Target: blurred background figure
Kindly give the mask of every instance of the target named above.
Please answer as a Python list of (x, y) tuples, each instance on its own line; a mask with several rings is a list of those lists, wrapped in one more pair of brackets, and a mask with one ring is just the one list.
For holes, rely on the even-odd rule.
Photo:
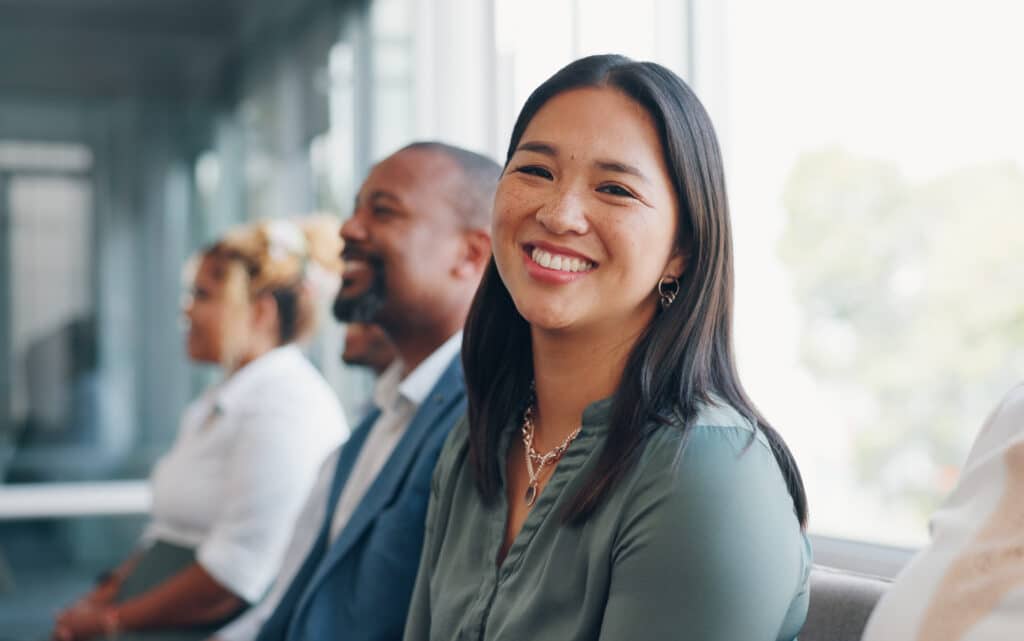
[(233, 230), (199, 256), (184, 312), (188, 323), (187, 348), (191, 360), (220, 365), (225, 377), (187, 407), (174, 448), (159, 461), (152, 475), (153, 505), (151, 521), (135, 554), (101, 579), (97, 587), (59, 615), (52, 635), (59, 641), (83, 641), (97, 637), (180, 639), (200, 638), (262, 596), (278, 570), (291, 525), (322, 460), (347, 434), (346, 420), (331, 388), (295, 344), (311, 335), (317, 324), (318, 286), (327, 284), (339, 271), (340, 242), (332, 219), (315, 218), (302, 221), (269, 221)]
[(1024, 626), (1024, 604), (1021, 600), (1024, 572), (1024, 455), (1024, 385), (1017, 384), (998, 405), (982, 427), (965, 462), (961, 480), (931, 520), (932, 542), (911, 560), (874, 609), (862, 641), (887, 641), (891, 639), (912, 639), (926, 641), (996, 641), (1019, 638)]
[(384, 332), (378, 325), (368, 323), (352, 322), (346, 328), (344, 348), (342, 358), (346, 364), (368, 367), (377, 375), (381, 374), (393, 360), (396, 356), (393, 345)]
[[(378, 325), (370, 323), (352, 322), (345, 327), (345, 339), (342, 359), (347, 365), (367, 367), (378, 377), (382, 374), (397, 356), (394, 346), (382, 329)], [(372, 400), (368, 398), (364, 403), (352, 408), (352, 414), (359, 416), (365, 416), (373, 407)]]

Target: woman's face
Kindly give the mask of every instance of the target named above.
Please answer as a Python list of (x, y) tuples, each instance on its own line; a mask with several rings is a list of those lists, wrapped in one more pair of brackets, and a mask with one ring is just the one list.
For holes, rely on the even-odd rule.
[(493, 230), (494, 254), (498, 270), (520, 313), (535, 329), (556, 330), (612, 331), (624, 336), (637, 335), (650, 322), (657, 308), (657, 284), (663, 276), (679, 277), (685, 262), (675, 251), (678, 206), (655, 126), (645, 109), (624, 94), (611, 88), (585, 88), (568, 91), (549, 100), (530, 121), (499, 183), (496, 196)]
[(187, 338), (188, 355), (193, 361), (220, 364), (231, 362), (237, 359), (239, 349), (232, 346), (244, 343), (243, 337), (247, 334), (245, 321), (249, 306), (244, 296), (232, 291), (229, 285), (230, 262), (222, 259), (203, 257), (196, 273), (190, 298), (183, 311), (189, 323)]

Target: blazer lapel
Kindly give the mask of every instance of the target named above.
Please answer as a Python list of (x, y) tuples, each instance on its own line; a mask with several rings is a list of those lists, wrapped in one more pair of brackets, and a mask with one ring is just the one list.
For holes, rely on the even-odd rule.
[(348, 440), (342, 447), (336, 466), (326, 508), (326, 527), (328, 531), (334, 516), (335, 509), (342, 490), (348, 479), (363, 447), (373, 427), (381, 413), (379, 408), (374, 407), (353, 432)]
[(421, 405), (389, 458), (335, 542), (331, 544), (307, 594), (313, 594), (333, 566), (343, 558), (392, 497), (405, 477), (407, 471), (420, 449), (422, 441), (436, 428), (436, 424), (465, 393), (463, 384), (460, 358), (456, 356)]

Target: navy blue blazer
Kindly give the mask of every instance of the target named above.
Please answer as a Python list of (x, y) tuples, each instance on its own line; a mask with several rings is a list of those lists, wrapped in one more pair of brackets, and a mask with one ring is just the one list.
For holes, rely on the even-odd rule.
[(466, 400), (460, 357), (456, 355), (419, 408), (396, 447), (336, 540), (328, 545), (328, 533), (337, 501), (379, 412), (375, 410), (360, 423), (340, 453), (327, 505), (327, 514), (315, 544), (278, 605), (259, 632), (256, 641), (400, 641), (419, 564), (433, 470), (443, 444), (451, 428), (465, 414)]

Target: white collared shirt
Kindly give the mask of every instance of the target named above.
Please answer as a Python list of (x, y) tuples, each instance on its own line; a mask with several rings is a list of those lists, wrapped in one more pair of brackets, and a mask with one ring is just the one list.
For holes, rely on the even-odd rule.
[[(335, 539), (391, 454), (419, 407), (440, 379), (446, 368), (461, 348), (462, 331), (451, 337), (403, 380), (398, 382), (402, 367), (390, 367), (378, 378), (374, 391), (374, 401), (383, 412), (374, 423), (339, 500), (335, 516), (331, 524), (331, 541)], [(275, 610), (307, 557), (327, 517), (327, 504), (340, 453), (339, 447), (324, 462), (311, 492), (295, 523), (279, 574), (267, 596), (215, 635), (221, 641), (254, 641), (264, 623)], [(348, 500), (345, 518), (339, 519), (343, 501)], [(387, 406), (393, 409), (385, 419)], [(381, 438), (373, 439), (379, 431)]]
[(144, 543), (158, 540), (195, 548), (199, 564), (229, 590), (251, 603), (259, 599), (276, 576), (285, 551), (292, 524), (323, 460), (349, 433), (340, 404), (329, 385), (295, 345), (272, 350), (238, 370), (226, 380), (208, 390), (186, 408), (174, 446), (156, 465), (151, 476), (153, 500), (152, 519), (144, 535)]
[(1012, 390), (990, 417), (974, 443), (955, 489), (931, 519), (932, 543), (912, 559), (874, 609), (863, 636), (864, 641), (944, 639), (960, 641), (1001, 641), (1021, 638), (1024, 627), (1024, 495), (1024, 384)]
[(380, 471), (391, 455), (419, 407), (435, 385), (452, 359), (460, 351), (462, 335), (461, 331), (451, 337), (403, 379), (400, 378), (405, 365), (397, 358), (380, 377), (374, 391), (374, 403), (381, 412), (371, 429), (340, 495), (330, 529), (330, 543), (337, 538)]

